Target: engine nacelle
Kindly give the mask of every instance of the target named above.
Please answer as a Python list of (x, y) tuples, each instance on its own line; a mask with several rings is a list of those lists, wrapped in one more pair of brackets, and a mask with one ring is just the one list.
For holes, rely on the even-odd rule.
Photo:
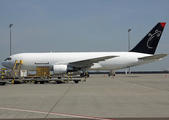
[(63, 74), (67, 72), (67, 67), (68, 69), (67, 65), (53, 65), (53, 70), (54, 74)]

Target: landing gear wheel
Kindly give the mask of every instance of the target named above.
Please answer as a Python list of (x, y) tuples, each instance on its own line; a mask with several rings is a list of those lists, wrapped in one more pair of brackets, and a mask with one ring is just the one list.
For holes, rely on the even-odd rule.
[(79, 81), (73, 81), (77, 84)]

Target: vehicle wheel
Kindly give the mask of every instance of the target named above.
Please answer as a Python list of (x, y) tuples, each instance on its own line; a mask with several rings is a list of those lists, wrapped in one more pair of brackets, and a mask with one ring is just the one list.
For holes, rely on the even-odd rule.
[(34, 84), (38, 84), (37, 80), (36, 82), (35, 80)]
[(78, 83), (80, 81), (75, 81), (73, 82)]
[(40, 81), (40, 84), (44, 84), (44, 81)]

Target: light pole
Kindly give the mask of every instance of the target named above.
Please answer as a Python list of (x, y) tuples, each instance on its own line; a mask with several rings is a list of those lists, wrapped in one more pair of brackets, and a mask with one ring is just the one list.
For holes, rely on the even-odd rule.
[(10, 57), (11, 55), (11, 27), (14, 25), (11, 23), (9, 23), (10, 33)]
[(128, 51), (130, 51), (130, 33), (131, 29), (132, 28), (128, 29)]
[[(131, 29), (132, 28), (128, 29), (128, 51), (130, 51), (130, 33)], [(131, 73), (130, 68), (129, 66), (129, 75)]]

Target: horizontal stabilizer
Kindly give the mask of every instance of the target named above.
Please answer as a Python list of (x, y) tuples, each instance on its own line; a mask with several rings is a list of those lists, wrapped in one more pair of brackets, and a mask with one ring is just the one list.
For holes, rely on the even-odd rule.
[(168, 55), (169, 54), (157, 54), (159, 55), (155, 55), (146, 57), (139, 58), (137, 59), (144, 60), (158, 60)]

